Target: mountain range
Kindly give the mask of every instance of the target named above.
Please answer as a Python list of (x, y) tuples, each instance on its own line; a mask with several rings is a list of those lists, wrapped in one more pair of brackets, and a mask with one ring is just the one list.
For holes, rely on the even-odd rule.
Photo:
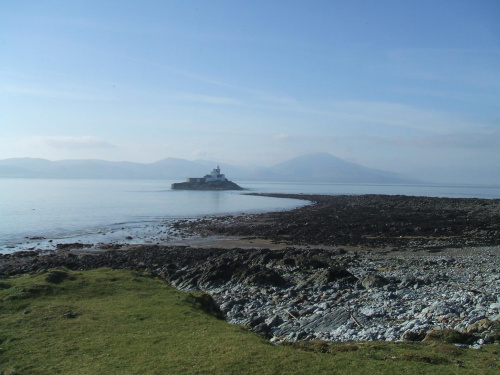
[[(0, 159), (0, 178), (71, 178), (94, 179), (179, 179), (183, 180), (187, 177), (194, 177), (203, 176), (212, 170), (218, 163), (205, 160), (188, 161), (184, 159), (168, 158), (152, 163), (114, 162), (99, 160), (72, 160), (50, 161), (45, 159), (27, 158)], [(222, 172), (229, 180), (252, 181), (314, 182), (331, 183), (406, 183), (417, 182), (394, 173), (365, 167), (358, 164), (346, 161), (327, 153), (315, 153), (297, 157), (270, 167), (250, 168), (231, 165), (221, 165)]]

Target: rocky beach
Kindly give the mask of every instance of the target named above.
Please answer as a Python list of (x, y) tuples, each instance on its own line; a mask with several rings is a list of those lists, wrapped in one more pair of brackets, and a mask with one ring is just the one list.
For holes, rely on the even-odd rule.
[(500, 341), (500, 200), (463, 199), (373, 195), (341, 196), (274, 195), (280, 197), (304, 199), (313, 203), (291, 211), (256, 214), (227, 215), (177, 221), (173, 224), (170, 242), (153, 244), (108, 243), (104, 244), (77, 243), (60, 246), (54, 251), (39, 249), (0, 256), (0, 276), (47, 271), (56, 268), (83, 270), (101, 267), (126, 268), (150, 272), (182, 290), (202, 290), (211, 295), (214, 301), (213, 310), (219, 310), (229, 323), (242, 324), (276, 342), (318, 339), (328, 341), (417, 341), (437, 339), (477, 348), (484, 344)]

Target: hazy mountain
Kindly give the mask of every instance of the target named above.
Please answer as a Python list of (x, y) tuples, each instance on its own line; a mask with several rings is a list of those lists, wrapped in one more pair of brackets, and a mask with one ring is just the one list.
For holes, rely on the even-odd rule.
[(104, 178), (117, 179), (159, 179), (184, 178), (191, 175), (195, 176), (207, 174), (207, 172), (204, 167), (196, 163), (182, 159), (168, 158), (150, 164), (127, 162), (114, 162), (98, 160), (73, 160), (51, 161), (42, 159), (21, 158), (17, 159), (12, 159), (0, 160), (0, 177), (50, 178), (91, 178), (100, 179)]
[[(12, 159), (0, 160), (0, 177), (51, 178), (86, 178), (143, 179), (179, 179), (183, 180), (187, 177), (203, 176), (212, 170), (218, 163), (206, 160), (189, 161), (175, 158), (168, 158), (152, 163), (113, 162), (98, 160), (73, 160), (49, 161), (44, 159), (18, 158)], [(409, 181), (394, 173), (367, 168), (357, 164), (345, 161), (327, 153), (317, 153), (300, 156), (268, 168), (251, 168), (228, 165), (221, 165), (222, 171), (231, 180), (243, 180), (313, 182), (364, 183), (404, 183)]]
[(265, 178), (271, 180), (305, 182), (309, 181), (318, 182), (349, 183), (400, 183), (409, 182), (409, 180), (401, 177), (395, 173), (369, 168), (350, 162), (345, 161), (328, 153), (315, 153), (297, 157), (271, 167), (266, 171)]

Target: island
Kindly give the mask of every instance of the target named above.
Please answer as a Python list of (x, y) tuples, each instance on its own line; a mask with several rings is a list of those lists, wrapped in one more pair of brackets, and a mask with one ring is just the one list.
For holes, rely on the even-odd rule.
[(211, 173), (206, 175), (203, 177), (187, 178), (185, 182), (179, 183), (173, 183), (170, 187), (174, 190), (243, 190), (243, 188), (231, 181), (226, 178), (224, 174), (221, 174), (220, 167), (218, 166), (213, 169)]

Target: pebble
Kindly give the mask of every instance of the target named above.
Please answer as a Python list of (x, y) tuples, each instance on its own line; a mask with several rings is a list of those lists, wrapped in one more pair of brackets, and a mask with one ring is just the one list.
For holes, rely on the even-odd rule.
[[(405, 254), (383, 256), (367, 253), (359, 257), (349, 270), (359, 281), (347, 289), (335, 282), (319, 287), (300, 287), (296, 285), (279, 288), (268, 288), (265, 293), (256, 293), (251, 287), (239, 285), (208, 290), (220, 305), (230, 323), (245, 324), (249, 317), (258, 316), (258, 323), (264, 323), (273, 342), (317, 339), (342, 342), (366, 340), (397, 341), (418, 337), (419, 333), (431, 330), (456, 330), (465, 332), (476, 323), (481, 324), (484, 320), (500, 322), (500, 284), (493, 282), (483, 282), (483, 280), (500, 280), (500, 260), (498, 247), (485, 248), (472, 248), (457, 252), (454, 256), (445, 255)], [(470, 347), (478, 349), (485, 343), (484, 339), (489, 331), (485, 330)]]

